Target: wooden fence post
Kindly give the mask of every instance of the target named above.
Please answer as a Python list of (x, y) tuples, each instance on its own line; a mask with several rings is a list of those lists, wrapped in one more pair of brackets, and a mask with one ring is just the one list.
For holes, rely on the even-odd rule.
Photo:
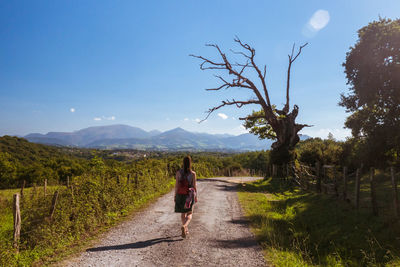
[(14, 241), (13, 245), (16, 250), (17, 248), (17, 253), (18, 251), (19, 243), (21, 226), (21, 222), (20, 203), (20, 195), (17, 193), (13, 195), (13, 210), (14, 226), (13, 241)]
[(343, 168), (343, 200), (346, 200), (347, 198), (347, 168), (345, 165)]
[(50, 219), (52, 219), (55, 211), (56, 205), (57, 200), (59, 192), (58, 193), (58, 189), (54, 194), (52, 200), (52, 202), (50, 212)]
[(339, 197), (338, 186), (338, 179), (337, 174), (336, 165), (333, 165), (334, 186), (334, 189), (336, 197)]
[(289, 164), (286, 164), (286, 175), (287, 173), (286, 177), (287, 175), (286, 180), (289, 179), (290, 173)]
[(36, 183), (33, 183), (33, 188), (31, 192), (31, 200), (35, 198), (34, 197), (36, 196), (37, 191), (37, 187)]
[(117, 184), (120, 184), (120, 175), (117, 175)]
[(276, 177), (277, 175), (277, 167), (274, 163), (272, 166), (272, 177)]
[(394, 167), (392, 167), (390, 168), (391, 172), (391, 177), (393, 193), (393, 199), (394, 209), (395, 217), (398, 218), (399, 216), (399, 209), (398, 194), (397, 185), (397, 181), (395, 176)]
[(316, 174), (316, 180), (317, 178), (316, 184), (316, 188), (318, 193), (321, 193), (321, 184), (320, 167), (320, 163), (318, 160), (315, 164)]
[(360, 185), (360, 168), (357, 168), (356, 172), (355, 185), (355, 204), (357, 210), (359, 207), (359, 201)]
[(376, 216), (378, 215), (378, 209), (377, 205), (376, 194), (375, 189), (376, 191), (375, 184), (375, 172), (373, 168), (370, 168), (370, 181), (371, 201), (373, 214)]
[(127, 184), (131, 183), (130, 182), (131, 175), (129, 172), (127, 175)]
[(21, 198), (23, 198), (24, 194), (23, 193), (26, 183), (26, 179), (25, 181), (24, 179), (21, 187), (20, 194)]
[(72, 199), (74, 202), (74, 186), (72, 183), (70, 187), (71, 189), (71, 193)]
[(308, 191), (310, 186), (309, 181), (308, 182), (307, 178), (304, 179), (305, 186), (305, 190)]
[(325, 184), (321, 187), (323, 188), (323, 192), (324, 194), (328, 194), (328, 188), (326, 184)]
[(44, 182), (44, 196), (48, 195), (47, 194), (47, 179), (45, 179)]
[(71, 187), (70, 186), (70, 178), (71, 177), (67, 176), (67, 188)]
[(135, 186), (137, 189), (138, 185), (138, 174), (139, 173), (135, 172)]

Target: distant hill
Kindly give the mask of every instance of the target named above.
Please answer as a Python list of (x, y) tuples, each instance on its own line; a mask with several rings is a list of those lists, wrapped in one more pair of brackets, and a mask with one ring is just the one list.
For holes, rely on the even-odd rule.
[(112, 125), (110, 126), (99, 126), (82, 129), (78, 131), (72, 132), (50, 132), (44, 135), (35, 133), (36, 134), (29, 134), (24, 137), (31, 142), (62, 145), (68, 144), (68, 145), (85, 147), (88, 144), (97, 140), (108, 139), (136, 138), (147, 138), (153, 135), (139, 128), (126, 125)]
[[(68, 146), (75, 146), (92, 148), (111, 149), (122, 149), (124, 148), (150, 150), (238, 150), (236, 151), (269, 149), (273, 141), (271, 140), (260, 140), (254, 135), (248, 133), (236, 136), (227, 134), (218, 134), (196, 133), (187, 131), (181, 128), (176, 128), (168, 131), (162, 132), (155, 130), (147, 132), (139, 128), (125, 125), (113, 125), (107, 126), (91, 127), (70, 133), (66, 132), (50, 132), (46, 134), (30, 134), (24, 137), (31, 142), (57, 145)], [(299, 139), (303, 140), (309, 138), (309, 136), (301, 135)]]

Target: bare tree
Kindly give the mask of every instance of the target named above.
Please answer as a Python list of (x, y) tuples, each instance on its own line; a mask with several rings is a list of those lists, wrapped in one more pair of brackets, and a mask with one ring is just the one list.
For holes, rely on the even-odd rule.
[[(272, 160), (277, 163), (284, 163), (293, 160), (293, 151), (295, 146), (299, 141), (298, 132), (305, 127), (309, 127), (309, 125), (303, 124), (297, 124), (295, 120), (298, 114), (299, 108), (295, 104), (291, 112), (289, 107), (290, 95), (290, 77), (292, 65), (301, 53), (307, 43), (299, 47), (295, 54), (295, 45), (293, 45), (291, 52), (288, 56), (288, 63), (286, 89), (286, 103), (282, 109), (278, 109), (271, 103), (266, 82), (267, 69), (265, 64), (261, 70), (255, 62), (255, 49), (253, 48), (236, 37), (234, 41), (241, 47), (241, 51), (230, 51), (240, 56), (246, 61), (243, 63), (232, 63), (223, 52), (217, 44), (207, 44), (206, 46), (215, 48), (219, 54), (220, 60), (211, 60), (202, 56), (194, 55), (189, 55), (201, 60), (200, 70), (224, 70), (228, 72), (229, 79), (218, 75), (215, 76), (223, 83), (215, 88), (205, 89), (209, 91), (217, 91), (230, 88), (241, 88), (249, 90), (253, 93), (254, 97), (247, 100), (224, 100), (220, 105), (210, 108), (207, 112), (205, 120), (215, 111), (223, 107), (233, 105), (240, 108), (246, 105), (259, 105), (261, 110), (240, 119), (245, 121), (244, 125), (261, 138), (265, 138), (274, 139), (275, 141), (272, 145)], [(257, 77), (255, 81), (248, 79), (247, 71), (253, 71)], [(256, 82), (262, 85), (257, 87)]]

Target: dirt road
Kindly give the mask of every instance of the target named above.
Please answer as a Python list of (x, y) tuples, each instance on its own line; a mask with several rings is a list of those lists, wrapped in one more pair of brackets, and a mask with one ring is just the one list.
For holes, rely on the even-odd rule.
[(188, 238), (184, 239), (180, 237), (180, 214), (174, 213), (173, 208), (173, 191), (162, 197), (145, 210), (136, 214), (132, 220), (126, 221), (106, 234), (93, 246), (80, 255), (61, 264), (63, 266), (266, 266), (261, 249), (248, 228), (247, 222), (243, 219), (237, 197), (236, 189), (237, 182), (253, 180), (255, 178), (235, 178), (215, 178), (198, 181), (198, 202), (195, 206), (193, 218), (189, 227), (190, 234)]

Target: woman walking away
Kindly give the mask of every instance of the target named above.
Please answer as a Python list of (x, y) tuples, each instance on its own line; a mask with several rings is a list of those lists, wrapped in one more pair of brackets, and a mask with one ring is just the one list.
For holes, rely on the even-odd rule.
[(181, 213), (182, 227), (181, 225), (182, 237), (185, 238), (189, 233), (188, 226), (192, 218), (194, 202), (198, 202), (197, 201), (196, 173), (191, 169), (191, 160), (190, 156), (186, 156), (183, 160), (183, 168), (177, 171), (176, 175), (175, 194), (174, 200), (175, 202), (175, 212)]

